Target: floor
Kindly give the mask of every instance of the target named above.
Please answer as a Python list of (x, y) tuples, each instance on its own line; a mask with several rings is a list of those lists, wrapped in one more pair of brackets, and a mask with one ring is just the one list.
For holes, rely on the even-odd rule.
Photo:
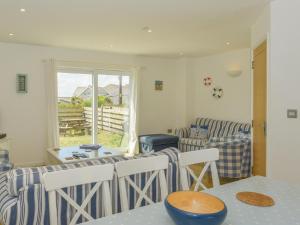
[[(204, 176), (203, 180), (203, 184), (208, 188), (212, 188), (213, 186), (211, 177), (207, 172)], [(203, 162), (202, 164), (196, 164), (191, 166), (191, 168), (198, 177), (199, 175), (202, 170), (204, 166)], [(240, 180), (241, 179), (229, 178), (220, 178), (220, 183), (221, 185), (233, 182)], [(190, 189), (193, 190), (195, 185), (195, 182)]]

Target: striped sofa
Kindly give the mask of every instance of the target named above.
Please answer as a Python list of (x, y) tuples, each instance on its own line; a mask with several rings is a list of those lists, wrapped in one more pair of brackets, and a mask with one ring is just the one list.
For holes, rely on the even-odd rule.
[[(134, 158), (148, 157), (161, 154), (169, 156), (169, 166), (166, 171), (166, 175), (168, 184), (168, 191), (173, 192), (179, 190), (180, 184), (179, 182), (178, 157), (179, 150), (175, 148), (168, 148), (156, 153), (136, 156), (132, 158), (127, 158), (119, 156), (102, 159), (84, 161), (79, 163), (48, 166), (33, 168), (26, 168), (14, 169), (5, 174), (0, 174), (0, 223), (3, 225), (50, 225), (49, 219), (48, 194), (41, 182), (42, 175), (46, 172), (96, 165), (108, 163), (113, 163), (124, 160), (134, 160)], [(69, 224), (70, 220), (75, 214), (75, 210), (62, 198), (58, 196), (57, 200), (59, 223), (61, 225), (65, 225)], [(92, 198), (86, 209), (94, 218), (99, 218), (103, 216), (102, 193), (101, 187)], [(64, 191), (68, 193), (78, 204), (80, 204), (94, 184), (88, 184), (86, 185), (79, 185), (75, 187), (65, 188)], [(117, 177), (115, 173), (113, 180), (110, 185), (112, 196), (112, 201), (113, 213), (120, 213), (120, 201)], [(146, 183), (150, 176), (149, 172), (131, 176), (138, 187), (142, 188)], [(159, 181), (156, 179), (148, 191), (152, 200), (156, 202), (160, 195)], [(129, 208), (133, 208), (138, 196), (130, 187), (128, 194), (129, 194)], [(85, 218), (80, 217), (77, 223), (86, 222)], [(146, 204), (144, 201), (142, 205)]]
[(247, 123), (240, 123), (229, 121), (216, 120), (207, 118), (197, 118), (194, 124), (195, 125), (208, 127), (208, 137), (205, 139), (196, 139), (190, 138), (191, 129), (189, 128), (175, 129), (175, 135), (179, 137), (179, 150), (183, 152), (192, 151), (201, 149), (214, 148), (218, 148), (220, 152), (220, 159), (217, 163), (219, 175), (221, 177), (234, 178), (238, 178), (249, 177), (251, 174), (251, 139), (250, 135), (243, 137), (236, 136), (240, 132), (251, 133), (251, 125)]

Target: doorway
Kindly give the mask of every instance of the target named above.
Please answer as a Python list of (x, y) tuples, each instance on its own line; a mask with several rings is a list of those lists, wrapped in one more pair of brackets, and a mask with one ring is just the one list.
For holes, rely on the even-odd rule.
[(253, 119), (252, 123), (253, 127), (253, 175), (266, 176), (266, 148), (267, 126), (267, 71), (267, 40), (259, 46), (254, 50), (253, 71)]

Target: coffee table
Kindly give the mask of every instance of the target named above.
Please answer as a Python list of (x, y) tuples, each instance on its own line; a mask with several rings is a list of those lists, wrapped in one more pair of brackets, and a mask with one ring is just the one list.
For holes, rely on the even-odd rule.
[[(48, 149), (48, 155), (49, 163), (54, 164), (58, 164), (56, 163), (62, 164), (69, 163), (73, 163), (82, 161), (87, 160), (102, 158), (114, 156), (120, 156), (124, 155), (126, 151), (125, 150), (127, 149), (121, 148), (110, 148), (102, 147), (98, 150), (94, 150), (80, 149), (79, 146), (73, 146), (71, 147), (65, 147), (58, 150), (52, 149)], [(73, 157), (73, 153), (86, 154), (88, 158), (75, 158)]]

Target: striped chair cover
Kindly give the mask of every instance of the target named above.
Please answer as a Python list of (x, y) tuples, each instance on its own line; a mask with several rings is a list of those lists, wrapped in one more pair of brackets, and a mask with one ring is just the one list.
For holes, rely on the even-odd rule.
[[(169, 167), (166, 171), (166, 175), (168, 184), (168, 191), (173, 192), (179, 190), (180, 185), (177, 158), (178, 160), (178, 149), (174, 148), (170, 148), (157, 152), (146, 155), (142, 155), (131, 158), (119, 157), (113, 157), (102, 159), (84, 161), (79, 163), (58, 165), (33, 168), (27, 168), (15, 169), (11, 171), (5, 176), (0, 176), (0, 220), (2, 225), (50, 225), (49, 219), (48, 194), (41, 183), (42, 174), (48, 171), (54, 171), (109, 163), (114, 163), (123, 160), (133, 160), (136, 158), (165, 154), (169, 157)], [(57, 200), (58, 210), (59, 224), (63, 225), (67, 225), (75, 214), (75, 210), (69, 206), (65, 200), (58, 196)], [(102, 197), (101, 187), (93, 197), (86, 209), (94, 218), (99, 218), (103, 216)], [(63, 189), (80, 205), (85, 196), (95, 184), (88, 184), (82, 185)], [(118, 186), (118, 180), (116, 174), (110, 185), (112, 196), (112, 201), (113, 213), (120, 213), (120, 200)], [(142, 188), (150, 177), (150, 173), (143, 173), (132, 176), (138, 187)], [(159, 181), (155, 180), (148, 192), (155, 203), (159, 198)], [(129, 189), (129, 201), (134, 203), (138, 196)], [(77, 223), (86, 222), (85, 218), (80, 217)], [(142, 205), (147, 204), (143, 201)]]

